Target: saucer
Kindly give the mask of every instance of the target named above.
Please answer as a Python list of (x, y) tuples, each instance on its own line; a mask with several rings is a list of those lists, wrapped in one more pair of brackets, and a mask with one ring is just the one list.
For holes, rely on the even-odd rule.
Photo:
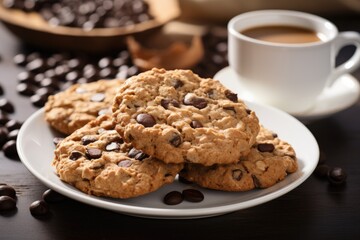
[[(318, 119), (327, 117), (333, 114), (343, 110), (351, 106), (358, 100), (360, 92), (360, 87), (359, 83), (356, 78), (355, 78), (349, 74), (345, 74), (335, 81), (335, 83), (329, 88), (324, 90), (317, 100), (313, 108), (307, 111), (300, 114), (291, 114), (300, 120), (305, 122)], [(241, 81), (236, 81), (237, 76), (233, 70), (229, 67), (226, 67), (221, 70), (215, 74), (214, 78), (220, 81), (224, 85), (228, 88), (237, 93), (239, 97), (247, 101), (256, 102), (255, 98), (252, 93), (244, 89), (244, 86), (239, 82)]]

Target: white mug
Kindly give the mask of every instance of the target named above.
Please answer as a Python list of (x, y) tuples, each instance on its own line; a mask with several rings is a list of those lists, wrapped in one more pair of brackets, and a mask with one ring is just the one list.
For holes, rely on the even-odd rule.
[[(301, 12), (284, 10), (261, 10), (241, 14), (231, 19), (228, 24), (228, 54), (230, 67), (235, 71), (242, 86), (251, 92), (256, 101), (272, 105), (292, 114), (305, 112), (315, 105), (316, 99), (324, 89), (330, 87), (340, 76), (356, 69), (360, 64), (360, 34), (355, 32), (339, 32), (334, 24), (323, 18), (310, 14)], [(317, 33), (321, 40), (308, 43), (274, 43), (245, 36), (241, 32), (247, 29), (262, 26), (292, 26), (309, 29)], [(335, 67), (335, 58), (340, 49), (347, 45), (356, 45), (356, 50), (351, 58), (339, 66)]]

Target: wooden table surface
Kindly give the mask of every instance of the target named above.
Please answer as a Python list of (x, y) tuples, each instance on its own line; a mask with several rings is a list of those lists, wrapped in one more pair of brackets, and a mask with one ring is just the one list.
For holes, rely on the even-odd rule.
[[(47, 187), (31, 174), (20, 161), (8, 159), (0, 151), (0, 181), (13, 186), (17, 192), (17, 210), (9, 213), (0, 212), (0, 239), (164, 239), (270, 239), (360, 239), (360, 101), (351, 107), (327, 118), (306, 124), (318, 141), (321, 151), (326, 157), (326, 161), (329, 165), (343, 167), (349, 176), (346, 185), (339, 187), (330, 186), (327, 182), (312, 175), (301, 185), (285, 195), (264, 204), (247, 209), (216, 217), (190, 220), (166, 220), (146, 219), (128, 216), (91, 206), (69, 199), (63, 202), (50, 205), (51, 213), (50, 217), (43, 219), (34, 218), (29, 211), (29, 207), (32, 202), (39, 199)], [(17, 83), (16, 76), (21, 70), (13, 62), (14, 55), (20, 52), (22, 47), (19, 41), (0, 25), (0, 82), (5, 90), (5, 97), (15, 104), (15, 113), (10, 116), (20, 121), (25, 121), (37, 108), (33, 107), (27, 97), (20, 96), (15, 89)], [(335, 18), (332, 19), (341, 31), (348, 30), (355, 30), (360, 32), (360, 16)], [(353, 48), (346, 48), (339, 57), (340, 61), (348, 56), (353, 52)], [(360, 80), (360, 69), (352, 74)]]

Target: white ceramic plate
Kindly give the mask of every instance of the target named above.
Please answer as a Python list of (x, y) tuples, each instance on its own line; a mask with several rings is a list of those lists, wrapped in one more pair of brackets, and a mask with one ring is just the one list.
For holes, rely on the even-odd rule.
[[(355, 103), (359, 99), (360, 89), (358, 80), (349, 74), (345, 74), (338, 79), (330, 88), (324, 90), (322, 94), (318, 98), (313, 108), (307, 111), (293, 116), (304, 122), (306, 122), (317, 119), (324, 118), (343, 110), (349, 107)], [(249, 91), (245, 90), (243, 85), (237, 79), (236, 73), (229, 67), (224, 68), (214, 75), (214, 79), (218, 80), (228, 88), (239, 94), (238, 95), (239, 97), (249, 101), (256, 102), (256, 97), (252, 95)]]
[(64, 195), (84, 203), (121, 213), (131, 215), (150, 218), (173, 218), (177, 219), (186, 218), (199, 218), (219, 215), (247, 208), (261, 204), (276, 198), (290, 191), (298, 186), (308, 178), (316, 167), (319, 156), (319, 150), (317, 142), (309, 130), (301, 123), (291, 116), (279, 110), (249, 102), (247, 106), (256, 112), (262, 124), (266, 127), (276, 132), (282, 139), (287, 141), (293, 145), (298, 157), (299, 168), (297, 172), (287, 176), (285, 180), (269, 188), (261, 190), (256, 190), (240, 193), (233, 193), (201, 189), (205, 196), (204, 201), (197, 203), (183, 202), (179, 205), (171, 206), (164, 204), (162, 200), (166, 193), (175, 190), (181, 191), (191, 186), (176, 181), (172, 184), (165, 186), (157, 191), (141, 197), (123, 200), (98, 197), (88, 195), (81, 192), (68, 184), (60, 181), (51, 165), (54, 150), (53, 139), (56, 135), (44, 120), (44, 110), (39, 110), (27, 119), (20, 130), (17, 141), (17, 147), (19, 155), (22, 161), (31, 173), (47, 186)]

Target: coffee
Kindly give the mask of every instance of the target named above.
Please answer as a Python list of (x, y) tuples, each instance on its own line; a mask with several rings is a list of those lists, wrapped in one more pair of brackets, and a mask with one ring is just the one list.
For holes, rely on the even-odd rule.
[(246, 29), (240, 32), (244, 35), (256, 39), (269, 42), (276, 43), (286, 43), (290, 44), (307, 43), (322, 41), (321, 40), (316, 32), (312, 30), (306, 28), (291, 26), (279, 26), (274, 25), (270, 26), (262, 26)]

